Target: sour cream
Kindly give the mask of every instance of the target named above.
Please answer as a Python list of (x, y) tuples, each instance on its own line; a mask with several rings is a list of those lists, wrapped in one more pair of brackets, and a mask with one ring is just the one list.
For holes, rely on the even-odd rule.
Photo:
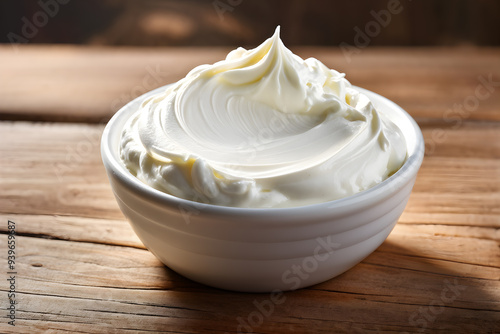
[(195, 68), (184, 78), (168, 87), (163, 93), (146, 99), (124, 127), (121, 140), (121, 159), (130, 172), (143, 182), (163, 192), (189, 200), (218, 205), (242, 207), (290, 207), (330, 201), (352, 195), (376, 185), (398, 170), (406, 159), (406, 144), (400, 129), (381, 112), (376, 110), (366, 95), (359, 92), (345, 79), (345, 75), (329, 68), (314, 58), (303, 60), (286, 48), (280, 38), (278, 26), (274, 35), (255, 49), (247, 50), (239, 48), (229, 53), (226, 59), (211, 65), (202, 65)]

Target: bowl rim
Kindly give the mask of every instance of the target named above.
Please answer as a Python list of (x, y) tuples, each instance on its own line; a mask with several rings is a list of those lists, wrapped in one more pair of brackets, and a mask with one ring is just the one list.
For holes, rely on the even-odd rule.
[[(363, 202), (369, 203), (376, 199), (389, 197), (406, 184), (417, 174), (423, 160), (425, 146), (422, 132), (414, 119), (402, 108), (392, 101), (376, 93), (360, 87), (352, 86), (369, 96), (375, 97), (388, 107), (402, 114), (411, 124), (416, 137), (413, 149), (408, 148), (411, 154), (407, 156), (405, 162), (399, 170), (385, 180), (370, 188), (349, 196), (334, 200), (300, 206), (271, 208), (250, 208), (234, 207), (203, 203), (180, 198), (156, 189), (144, 183), (131, 174), (119, 160), (119, 154), (113, 153), (112, 141), (111, 137), (118, 131), (116, 123), (126, 116), (130, 117), (135, 111), (129, 110), (130, 106), (150, 96), (165, 90), (170, 84), (154, 89), (134, 99), (119, 109), (107, 123), (101, 137), (101, 158), (109, 175), (110, 171), (119, 181), (135, 194), (159, 205), (177, 209), (186, 208), (192, 208), (205, 214), (226, 215), (242, 215), (258, 217), (263, 216), (268, 217), (272, 216), (279, 217), (285, 214), (313, 214), (327, 210), (327, 211), (356, 206)], [(409, 135), (403, 131), (404, 136)]]

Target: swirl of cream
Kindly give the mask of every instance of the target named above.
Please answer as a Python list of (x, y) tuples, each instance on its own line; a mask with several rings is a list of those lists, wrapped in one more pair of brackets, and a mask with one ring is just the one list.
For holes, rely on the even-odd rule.
[(406, 146), (400, 130), (389, 120), (375, 110), (368, 97), (354, 89), (341, 73), (330, 69), (314, 58), (303, 60), (286, 48), (280, 38), (278, 26), (274, 35), (252, 51), (239, 48), (229, 53), (225, 60), (209, 65), (198, 66), (183, 79), (168, 87), (165, 92), (145, 100), (123, 130), (121, 144), (121, 157), (128, 170), (145, 183), (157, 189), (182, 198), (211, 204), (244, 207), (279, 207), (304, 205), (342, 198), (369, 188), (382, 181), (400, 168), (406, 157)]

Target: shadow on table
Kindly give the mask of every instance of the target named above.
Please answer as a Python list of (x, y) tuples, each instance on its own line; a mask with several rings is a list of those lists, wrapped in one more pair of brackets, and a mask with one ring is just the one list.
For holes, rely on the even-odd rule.
[[(184, 329), (197, 329), (203, 332), (256, 333), (274, 333), (278, 331), (290, 331), (315, 333), (323, 331), (335, 331), (355, 333), (370, 330), (398, 332), (418, 332), (451, 331), (456, 333), (489, 332), (498, 331), (499, 316), (498, 307), (495, 312), (495, 296), (488, 292), (488, 280), (476, 270), (466, 274), (458, 269), (451, 269), (449, 261), (426, 258), (388, 240), (361, 263), (340, 276), (309, 288), (284, 293), (279, 299), (267, 294), (236, 293), (212, 288), (193, 282), (165, 268), (175, 287), (164, 297), (165, 317), (172, 317), (172, 310), (168, 305), (176, 309), (176, 316), (183, 319), (177, 323)], [(457, 268), (472, 268), (472, 265), (460, 264)]]

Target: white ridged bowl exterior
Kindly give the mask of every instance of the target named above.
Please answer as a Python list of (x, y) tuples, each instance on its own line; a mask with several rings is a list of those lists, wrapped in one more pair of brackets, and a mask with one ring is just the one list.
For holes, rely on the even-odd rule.
[(164, 89), (163, 87), (146, 94), (129, 103), (116, 113), (105, 128), (102, 138), (101, 149), (102, 158), (115, 196), (122, 211), (143, 243), (156, 257), (173, 270), (195, 281), (223, 289), (252, 292), (286, 291), (313, 285), (337, 276), (355, 265), (375, 250), (388, 236), (405, 208), (424, 155), (424, 141), (420, 130), (412, 118), (396, 104), (374, 93), (360, 89), (364, 93), (368, 95), (378, 109), (382, 108), (402, 130), (408, 145), (408, 159), (400, 170), (382, 183), (370, 189), (344, 199), (302, 207), (271, 209), (244, 209), (201, 204), (185, 200), (160, 192), (141, 182), (128, 172), (119, 157), (119, 141), (124, 124), (145, 97)]

